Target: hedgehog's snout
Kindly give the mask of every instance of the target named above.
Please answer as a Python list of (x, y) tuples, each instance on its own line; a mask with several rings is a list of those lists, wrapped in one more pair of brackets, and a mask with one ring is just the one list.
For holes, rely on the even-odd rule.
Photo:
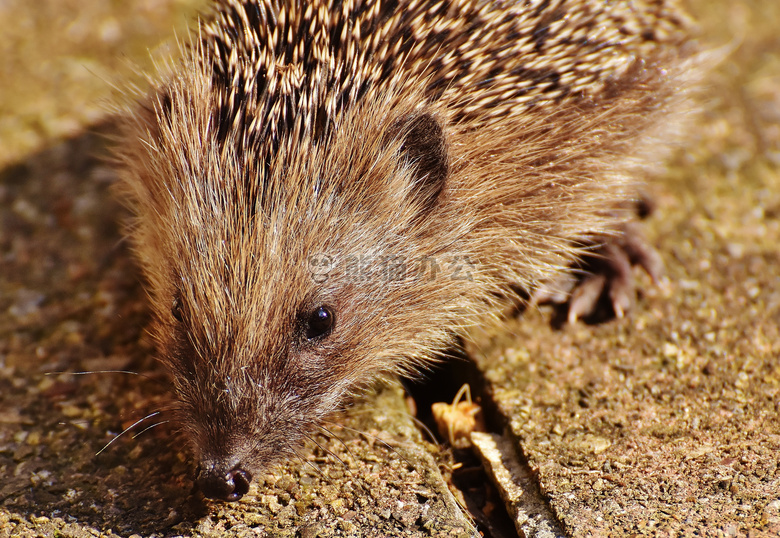
[(200, 471), (197, 478), (197, 486), (206, 497), (213, 499), (231, 502), (240, 500), (248, 491), (252, 478), (250, 473), (239, 466), (237, 466), (227, 472), (218, 465), (201, 465)]

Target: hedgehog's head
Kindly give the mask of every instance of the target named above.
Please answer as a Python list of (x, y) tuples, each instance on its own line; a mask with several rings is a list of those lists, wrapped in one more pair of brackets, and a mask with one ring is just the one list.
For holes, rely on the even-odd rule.
[(149, 157), (158, 163), (152, 181), (159, 197), (152, 202), (158, 229), (153, 240), (161, 256), (149, 264), (161, 353), (172, 373), (178, 399), (179, 423), (194, 447), (201, 467), (198, 482), (206, 496), (227, 500), (239, 499), (247, 490), (251, 477), (275, 462), (295, 456), (297, 447), (358, 387), (385, 373), (410, 371), (441, 348), (463, 316), (472, 267), (454, 251), (468, 219), (447, 204), (450, 167), (444, 123), (435, 112), (406, 105), (356, 107), (333, 121), (327, 133), (317, 139), (307, 131), (281, 138), (271, 155), (260, 146), (247, 149), (245, 133), (238, 138), (219, 134), (215, 123), (183, 115), (175, 102), (166, 110), (158, 106), (159, 126)]

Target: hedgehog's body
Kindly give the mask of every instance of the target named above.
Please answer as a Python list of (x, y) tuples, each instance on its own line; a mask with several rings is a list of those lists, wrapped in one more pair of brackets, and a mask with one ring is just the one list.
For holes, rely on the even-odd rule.
[(385, 372), (410, 370), (432, 356), (477, 315), (491, 315), (495, 298), (518, 286), (531, 291), (576, 257), (576, 247), (593, 235), (609, 232), (632, 173), (658, 155), (657, 139), (673, 129), (665, 116), (686, 86), (683, 19), (673, 2), (531, 1), (526, 2), (377, 0), (314, 1), (221, 0), (212, 21), (201, 27), (200, 38), (125, 129), (126, 143), (121, 149), (125, 190), (138, 218), (132, 233), (150, 284), (161, 354), (173, 373), (183, 424), (202, 462), (200, 484), (209, 496), (233, 499), (244, 493), (251, 473), (286, 455), (356, 387)]

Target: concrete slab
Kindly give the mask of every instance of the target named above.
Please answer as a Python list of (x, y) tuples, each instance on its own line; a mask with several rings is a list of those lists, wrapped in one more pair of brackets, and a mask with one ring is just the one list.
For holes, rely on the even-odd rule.
[[(153, 412), (143, 426), (165, 421), (165, 379), (151, 359), (151, 344), (142, 337), (146, 314), (137, 277), (118, 232), (115, 218), (121, 211), (107, 191), (114, 175), (99, 159), (104, 144), (82, 128), (106, 116), (99, 103), (111, 90), (107, 81), (123, 80), (121, 58), (148, 65), (145, 52), (177, 23), (181, 28), (197, 2), (132, 0), (107, 7), (100, 2), (30, 2), (8, 0), (0, 4), (0, 27), (4, 28), (0, 69), (0, 324), (0, 536), (382, 536), (468, 536), (474, 532), (446, 488), (434, 457), (404, 414), (398, 389), (386, 390), (347, 420), (334, 438), (322, 437), (295, 462), (267, 477), (238, 505), (207, 505), (191, 489), (192, 466), (174, 432), (164, 422), (134, 439), (128, 434), (95, 456), (117, 433)], [(780, 227), (780, 49), (776, 34), (780, 4), (773, 0), (735, 2), (691, 0), (707, 40), (718, 45), (737, 38), (741, 45), (711, 78), (710, 109), (693, 133), (693, 141), (667, 176), (650, 186), (660, 210), (649, 223), (651, 238), (666, 258), (672, 283), (669, 292), (648, 285), (630, 318), (598, 326), (550, 327), (550, 312), (532, 313), (500, 335), (470, 349), (509, 428), (503, 438), (489, 437), (497, 448), (487, 466), (511, 494), (513, 450), (523, 456), (563, 531), (572, 536), (674, 535), (769, 536), (780, 535), (780, 280), (778, 274)], [(145, 374), (51, 375), (47, 372), (126, 370)], [(509, 513), (520, 514), (527, 506), (509, 502)]]

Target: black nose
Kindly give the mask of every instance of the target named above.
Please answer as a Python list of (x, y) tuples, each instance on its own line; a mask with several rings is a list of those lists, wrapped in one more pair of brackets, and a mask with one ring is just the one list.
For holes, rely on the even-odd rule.
[(208, 470), (201, 470), (197, 479), (197, 485), (206, 497), (230, 502), (240, 500), (248, 491), (252, 477), (250, 473), (240, 468), (236, 468), (226, 473), (213, 467)]

